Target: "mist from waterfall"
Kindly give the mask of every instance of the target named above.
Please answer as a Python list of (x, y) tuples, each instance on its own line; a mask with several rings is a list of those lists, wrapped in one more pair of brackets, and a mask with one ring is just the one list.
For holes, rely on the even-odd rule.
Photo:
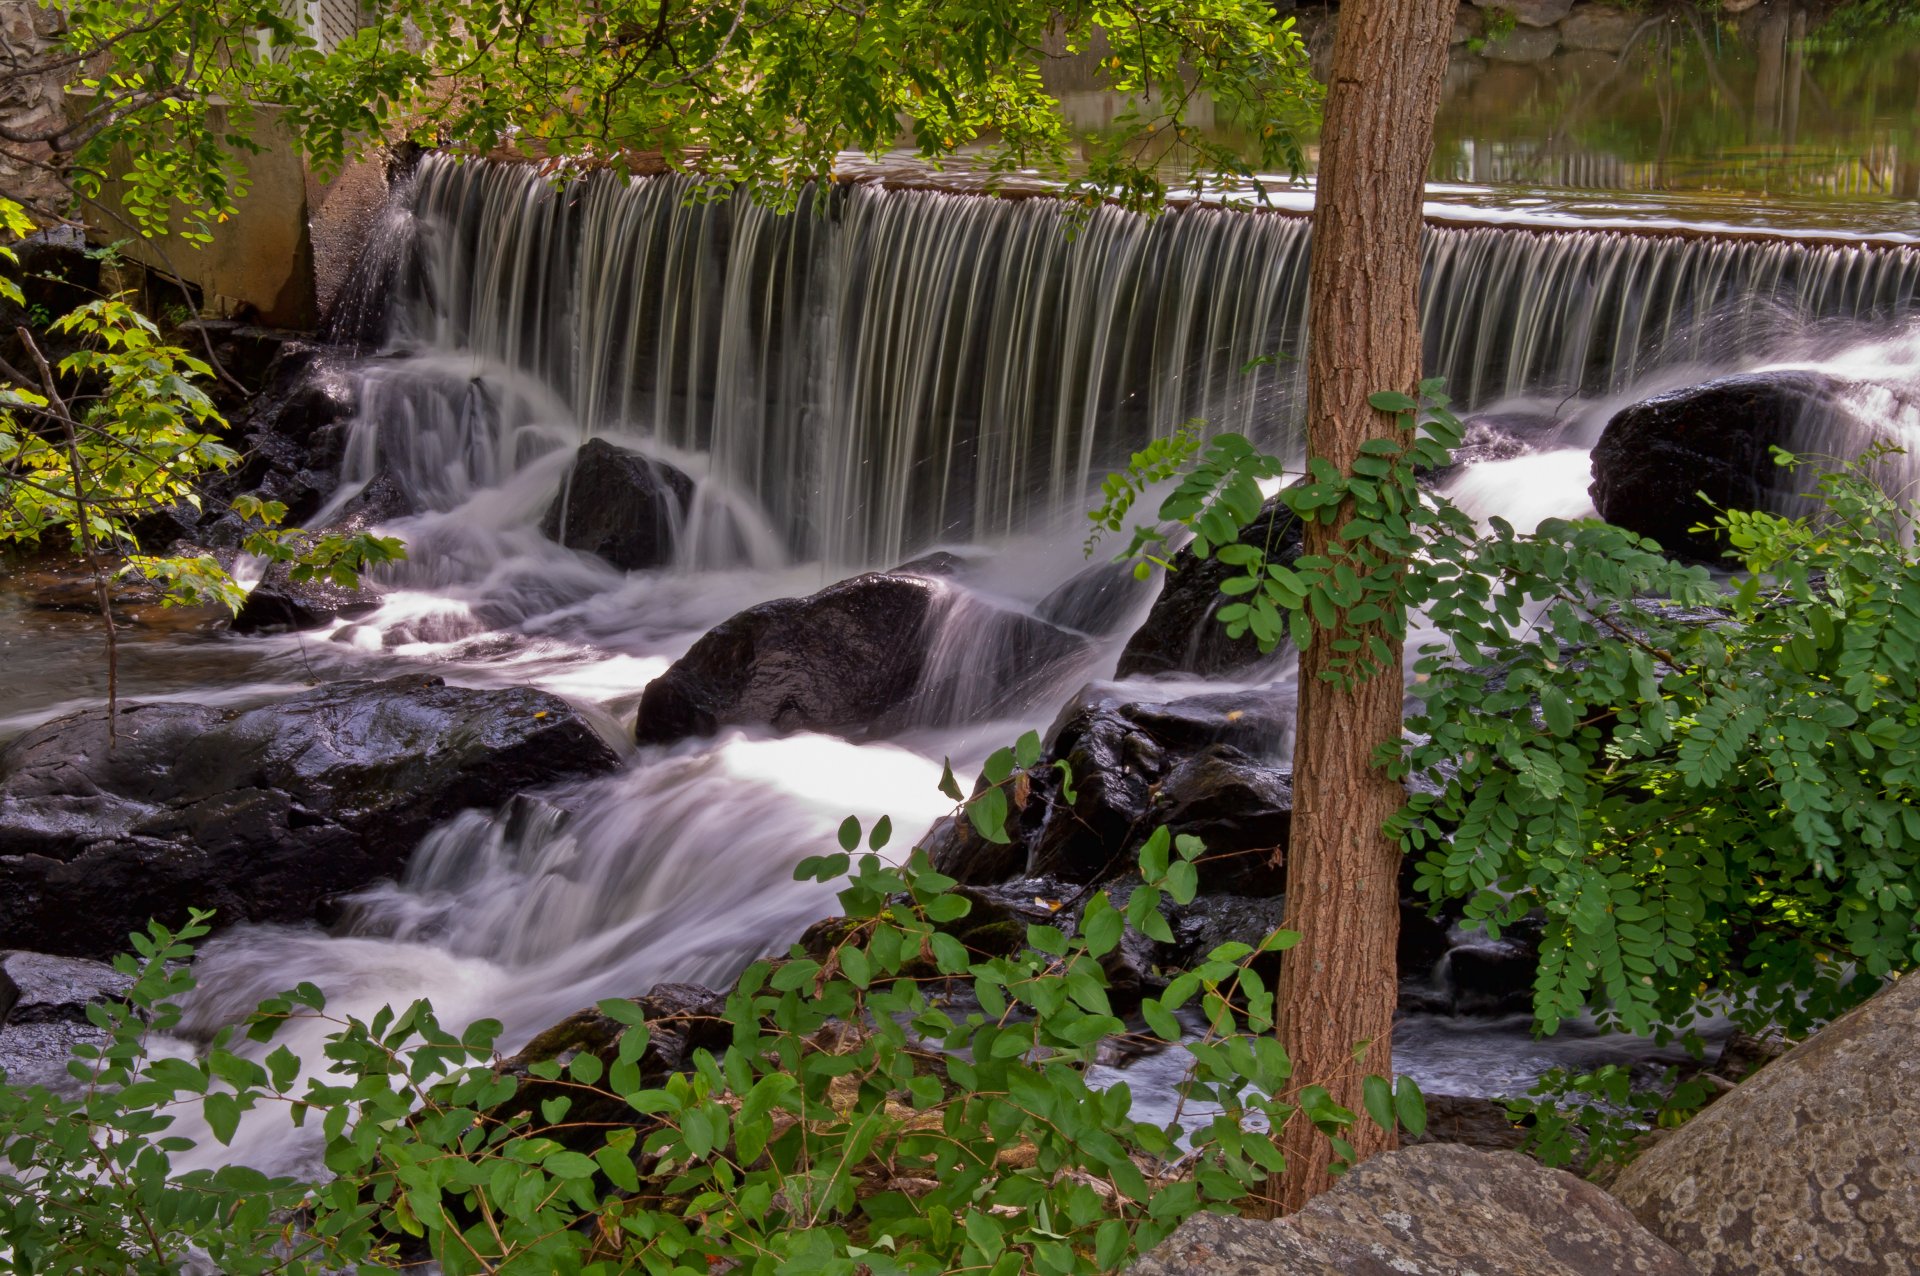
[[(1103, 208), (1076, 219), (1055, 204), (854, 187), (779, 214), (742, 200), (694, 205), (677, 179), (549, 181), (529, 169), (426, 158), (396, 201), (351, 313), (366, 355), (345, 368), (356, 397), (336, 506), (382, 474), (404, 488), (419, 511), (385, 527), (408, 542), (408, 559), (383, 573), (381, 608), (318, 633), (257, 642), (334, 676), (426, 665), (461, 683), (538, 685), (585, 704), (631, 756), (626, 772), (464, 814), (430, 834), (400, 879), (359, 893), (330, 928), (236, 927), (207, 948), (190, 1028), (205, 1032), (296, 980), (312, 980), (352, 1014), (428, 995), (449, 1021), (500, 1017), (509, 1049), (585, 1003), (680, 978), (718, 983), (833, 909), (831, 890), (790, 880), (792, 863), (831, 848), (840, 817), (891, 815), (903, 851), (950, 805), (934, 791), (944, 758), (964, 777), (994, 748), (1046, 723), (1081, 683), (1106, 678), (1154, 593), (1081, 549), (1090, 492), (1134, 448), (1190, 418), (1298, 451), (1307, 243), (1303, 219), (1190, 208), (1151, 221)], [(1535, 422), (1527, 454), (1462, 469), (1448, 489), (1475, 513), (1523, 522), (1588, 512), (1585, 454), (1613, 410), (1648, 393), (1774, 363), (1906, 365), (1920, 345), (1920, 251), (1478, 228), (1429, 231), (1424, 306), (1430, 373), (1446, 375), (1458, 402)], [(862, 742), (753, 729), (635, 751), (631, 715), (643, 687), (731, 614), (942, 549), (922, 693), (891, 738)], [(690, 475), (695, 491), (669, 565), (630, 573), (549, 540), (539, 528), (579, 443), (594, 435), (643, 452)], [(1614, 1049), (1598, 1042), (1526, 1049), (1524, 1023), (1469, 1034), (1438, 1021), (1409, 1032), (1401, 1064), (1431, 1090), (1456, 1090)], [(1284, 657), (1242, 681), (1133, 680), (1118, 688), (1129, 699), (1168, 700), (1200, 691), (1287, 701), (1294, 673)], [(1066, 632), (1063, 654), (1011, 689), (989, 674), (1040, 623)], [(265, 1168), (296, 1169), (310, 1153), (267, 1119), (248, 1118), (241, 1155)]]

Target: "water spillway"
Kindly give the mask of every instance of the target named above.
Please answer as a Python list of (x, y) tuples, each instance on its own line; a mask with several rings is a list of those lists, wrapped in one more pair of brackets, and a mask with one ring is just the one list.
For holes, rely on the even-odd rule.
[[(576, 434), (618, 429), (709, 460), (713, 473), (759, 506), (795, 558), (848, 565), (883, 563), (931, 542), (1006, 536), (1080, 500), (1101, 475), (1146, 440), (1192, 419), (1291, 448), (1301, 414), (1308, 238), (1305, 219), (1193, 207), (1148, 220), (1111, 208), (1075, 212), (1047, 199), (1008, 201), (852, 184), (778, 214), (744, 199), (694, 204), (679, 178), (556, 182), (529, 169), (427, 158), (411, 183), (412, 268), (399, 279), (388, 338), (398, 350), (457, 351), (486, 361), (500, 378), (531, 377)], [(1920, 248), (1480, 227), (1434, 228), (1428, 231), (1423, 309), (1428, 374), (1445, 376), (1456, 400), (1474, 408), (1517, 397), (1607, 396), (1664, 369), (1786, 356), (1920, 312)], [(525, 412), (475, 416), (470, 397), (455, 409), (462, 441), (408, 461), (420, 440), (392, 440), (398, 462), (442, 503), (499, 481), (516, 448), (485, 431), (525, 432)]]
[[(350, 1014), (426, 995), (451, 1023), (497, 1016), (512, 1047), (578, 1006), (676, 979), (723, 983), (753, 956), (781, 950), (833, 906), (831, 888), (790, 880), (801, 856), (831, 850), (842, 817), (893, 818), (901, 851), (952, 805), (935, 790), (946, 757), (962, 777), (1027, 728), (1043, 728), (1088, 680), (1147, 706), (1203, 694), (1268, 706), (1271, 736), (1245, 745), (1263, 767), (1287, 763), (1294, 675), (1286, 658), (1221, 678), (1115, 679), (1118, 654), (1154, 593), (1081, 551), (1089, 493), (1130, 450), (1190, 419), (1298, 450), (1308, 245), (1306, 220), (1193, 206), (1150, 221), (1120, 212), (851, 184), (782, 213), (742, 200), (696, 204), (676, 179), (550, 181), (529, 169), (426, 158), (395, 195), (345, 327), (363, 340), (323, 368), (352, 389), (336, 507), (377, 477), (404, 487), (412, 510), (381, 525), (408, 545), (375, 610), (301, 634), (135, 649), (124, 694), (258, 702), (317, 681), (429, 668), (468, 685), (538, 685), (588, 707), (628, 750), (626, 770), (452, 817), (421, 841), (402, 876), (345, 900), (328, 927), (236, 926), (206, 948), (191, 1027), (209, 1032), (280, 989), (310, 979)], [(1423, 305), (1428, 365), (1471, 410), (1546, 423), (1522, 453), (1463, 467), (1450, 490), (1474, 511), (1528, 520), (1585, 511), (1590, 428), (1620, 402), (1736, 369), (1813, 365), (1867, 381), (1893, 364), (1920, 385), (1920, 248), (1471, 226), (1430, 229)], [(941, 546), (958, 563), (907, 640), (923, 647), (927, 696), (883, 732), (777, 733), (760, 721), (633, 751), (635, 700), (704, 636), (746, 607), (812, 593), (865, 567), (889, 567)], [(544, 524), (580, 442), (596, 435), (679, 468), (694, 484), (669, 563), (630, 571), (555, 541)], [(1647, 1057), (1643, 1043), (1531, 1042), (1524, 1012), (1497, 1021), (1457, 1014), (1437, 979), (1431, 1012), (1402, 1025), (1400, 1064), (1434, 1092), (1522, 1091), (1545, 1067)], [(1021, 634), (1071, 635), (1017, 702), (989, 693)], [(269, 1122), (252, 1123), (244, 1155), (292, 1171), (310, 1153)], [(35, 701), (13, 724), (62, 708)]]

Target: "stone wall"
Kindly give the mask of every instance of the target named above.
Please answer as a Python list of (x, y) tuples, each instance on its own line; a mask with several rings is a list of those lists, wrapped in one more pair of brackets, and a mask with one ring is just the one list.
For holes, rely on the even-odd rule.
[[(25, 0), (0, 0), (0, 120), (14, 130), (37, 131), (59, 123), (65, 114), (59, 74), (32, 75), (9, 73), (49, 49), (60, 28), (60, 14)], [(43, 221), (51, 218), (65, 208), (64, 188), (37, 164), (52, 154), (45, 144), (16, 144), (0, 142), (0, 194), (24, 204)]]

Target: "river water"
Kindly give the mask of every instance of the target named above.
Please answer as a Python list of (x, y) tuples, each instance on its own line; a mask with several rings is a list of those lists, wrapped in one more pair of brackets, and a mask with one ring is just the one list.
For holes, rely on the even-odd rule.
[[(638, 693), (709, 628), (743, 608), (944, 547), (965, 559), (941, 642), (954, 661), (980, 658), (982, 609), (1033, 610), (1101, 564), (1081, 553), (1089, 494), (1128, 451), (1183, 420), (1244, 431), (1286, 456), (1298, 453), (1306, 227), (1298, 219), (1192, 208), (1149, 222), (1108, 209), (1073, 227), (1051, 206), (858, 185), (784, 216), (743, 203), (688, 205), (673, 178), (557, 187), (522, 170), (429, 158), (398, 194), (370, 256), (362, 304), (386, 314), (383, 340), (333, 361), (360, 405), (337, 502), (380, 473), (395, 477), (422, 511), (385, 528), (408, 544), (376, 613), (306, 634), (240, 639), (204, 616), (135, 625), (123, 650), (122, 696), (245, 704), (328, 680), (430, 668), (460, 685), (539, 685), (586, 707), (630, 758), (621, 773), (457, 818), (429, 835), (401, 880), (362, 892), (333, 927), (241, 926), (206, 946), (192, 1026), (207, 1030), (302, 979), (350, 1014), (428, 996), (448, 1022), (501, 1018), (509, 1048), (588, 1002), (676, 979), (717, 984), (832, 910), (831, 889), (791, 881), (792, 864), (829, 848), (841, 818), (891, 816), (903, 847), (951, 806), (935, 791), (944, 758), (961, 773), (1055, 712), (1084, 681), (1111, 679), (1120, 644), (1145, 613), (1153, 591), (1111, 579), (1082, 613), (1090, 653), (1015, 710), (950, 697), (889, 739), (867, 742), (739, 730), (662, 749), (631, 746)], [(1619, 405), (1728, 371), (1807, 365), (1906, 387), (1920, 386), (1920, 247), (1663, 238), (1590, 229), (1525, 229), (1468, 223), (1429, 231), (1425, 309), (1429, 364), (1470, 411), (1526, 425), (1528, 452), (1457, 473), (1448, 489), (1471, 512), (1520, 522), (1589, 513), (1587, 451)], [(671, 567), (629, 574), (553, 544), (537, 529), (576, 444), (593, 435), (646, 450), (695, 476), (698, 490)], [(1432, 1093), (1514, 1093), (1547, 1068), (1651, 1056), (1647, 1046), (1580, 1032), (1533, 1042), (1525, 1020), (1410, 1015), (1396, 1036), (1396, 1063)], [(0, 591), (0, 651), (9, 673), (0, 737), (104, 697), (97, 618), (36, 608)], [(1878, 430), (1920, 443), (1915, 411), (1862, 389), (1814, 443), (1842, 455)], [(1243, 683), (1137, 679), (1119, 689), (1134, 699), (1168, 699), (1200, 689), (1272, 696), (1293, 678), (1284, 662)], [(265, 1168), (305, 1168), (312, 1150), (257, 1121), (243, 1132), (243, 1156)], [(1165, 1059), (1127, 1069), (1150, 1112)], [(1524, 191), (1494, 210), (1499, 221), (1529, 209)]]

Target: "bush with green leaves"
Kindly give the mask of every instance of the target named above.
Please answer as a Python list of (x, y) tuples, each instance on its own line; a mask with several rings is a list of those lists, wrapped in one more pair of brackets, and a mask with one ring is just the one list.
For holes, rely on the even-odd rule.
[(1284, 566), (1218, 530), (1249, 519), (1252, 484), (1281, 467), (1236, 435), (1213, 438), (1160, 516), (1195, 531), (1194, 551), (1240, 567), (1217, 618), (1272, 651), (1281, 640), (1332, 645), (1334, 681), (1401, 674), (1372, 625), (1403, 639), (1416, 615), (1442, 640), (1421, 645), (1406, 673), (1420, 705), (1375, 760), (1398, 779), (1421, 778), (1388, 830), (1418, 862), (1417, 889), (1435, 901), (1464, 900), (1467, 920), (1495, 935), (1537, 910), (1546, 919), (1534, 1003), (1542, 1032), (1581, 1012), (1630, 1032), (1685, 1035), (1709, 1011), (1800, 1032), (1868, 996), (1888, 974), (1920, 961), (1920, 571), (1910, 509), (1873, 481), (1886, 446), (1813, 482), (1814, 514), (1718, 511), (1709, 520), (1746, 569), (1728, 584), (1664, 556), (1653, 542), (1600, 521), (1547, 519), (1528, 535), (1495, 518), (1486, 530), (1417, 481), (1419, 471), (1445, 466), (1462, 434), (1436, 380), (1420, 394), (1376, 393), (1373, 406), (1399, 416), (1399, 437), (1371, 440), (1346, 476), (1321, 457), (1280, 498), (1307, 522), (1349, 513), (1327, 551)]
[[(0, 546), (63, 544), (85, 562), (94, 582), (109, 641), (110, 697), (114, 632), (109, 579), (114, 573), (140, 577), (158, 585), (166, 605), (213, 603), (237, 612), (246, 593), (210, 553), (154, 554), (136, 532), (142, 520), (176, 506), (202, 510), (206, 482), (236, 465), (240, 455), (225, 441), (227, 426), (202, 384), (213, 374), (209, 364), (165, 340), (158, 326), (122, 296), (101, 296), (50, 320), (44, 327), (74, 348), (55, 362), (47, 359), (33, 330), (21, 325), (15, 334), (34, 366), (27, 371), (0, 364)], [(240, 548), (263, 561), (288, 564), (295, 583), (323, 577), (352, 588), (365, 570), (402, 556), (399, 541), (366, 533), (310, 536), (282, 527), (285, 505), (242, 495), (229, 505), (248, 530)], [(9, 276), (20, 260), (10, 245), (33, 231), (19, 205), (0, 197), (0, 303), (24, 304), (21, 282)]]
[[(88, 1010), (111, 1044), (77, 1050), (78, 1097), (0, 1084), (0, 1272), (170, 1272), (191, 1252), (230, 1274), (368, 1269), (429, 1253), (446, 1273), (785, 1273), (1084, 1272), (1113, 1270), (1201, 1208), (1230, 1208), (1283, 1163), (1266, 1130), (1285, 1118), (1290, 1065), (1271, 1033), (1274, 1000), (1252, 968), (1253, 946), (1227, 943), (1140, 1005), (1144, 1028), (1115, 1012), (1103, 963), (1129, 928), (1170, 940), (1161, 902), (1193, 899), (1200, 842), (1157, 831), (1140, 854), (1141, 880), (1121, 903), (1099, 890), (1059, 925), (1032, 925), (1014, 956), (969, 951), (949, 930), (972, 906), (916, 849), (901, 866), (883, 862), (890, 822), (847, 821), (837, 852), (802, 862), (797, 878), (844, 881), (833, 939), (749, 966), (726, 999), (727, 1046), (668, 1076), (644, 1070), (651, 1034), (641, 1005), (613, 998), (597, 1008), (622, 1027), (613, 1046), (530, 1062), (523, 1077), (497, 1066), (493, 1021), (449, 1032), (424, 1002), (361, 1019), (329, 1017), (321, 991), (306, 985), (268, 1003), (196, 1059), (154, 1058), (147, 1041), (176, 1024), (189, 941), (206, 932), (202, 917), (177, 935), (155, 925), (120, 968), (138, 976), (126, 1004)], [(214, 1140), (230, 1142), (248, 1113), (276, 1106), (315, 1139), (330, 1179), (304, 1183), (239, 1167), (178, 1173), (171, 1159), (191, 1146), (176, 1118), (197, 1110)], [(1139, 1122), (1127, 1084), (1090, 1086), (1087, 1070), (1116, 1036), (1187, 1053), (1183, 1121)], [(990, 823), (1041, 746), (1031, 733), (992, 760), (968, 812)], [(325, 1070), (308, 1073), (284, 1045), (261, 1055), (277, 1031), (296, 1018), (328, 1022)], [(1424, 1127), (1418, 1088), (1369, 1080), (1367, 1119)], [(1335, 1139), (1357, 1118), (1310, 1085), (1297, 1098), (1306, 1115)], [(1259, 951), (1285, 949), (1293, 937), (1279, 931)]]
[(1631, 1068), (1611, 1063), (1581, 1075), (1561, 1069), (1548, 1070), (1526, 1094), (1503, 1101), (1508, 1115), (1527, 1128), (1522, 1149), (1552, 1168), (1579, 1165), (1592, 1175), (1630, 1162), (1644, 1146), (1649, 1129), (1672, 1129), (1684, 1123), (1713, 1097), (1711, 1083), (1699, 1075), (1682, 1078), (1680, 1069), (1669, 1067), (1651, 1087), (1637, 1086)]

